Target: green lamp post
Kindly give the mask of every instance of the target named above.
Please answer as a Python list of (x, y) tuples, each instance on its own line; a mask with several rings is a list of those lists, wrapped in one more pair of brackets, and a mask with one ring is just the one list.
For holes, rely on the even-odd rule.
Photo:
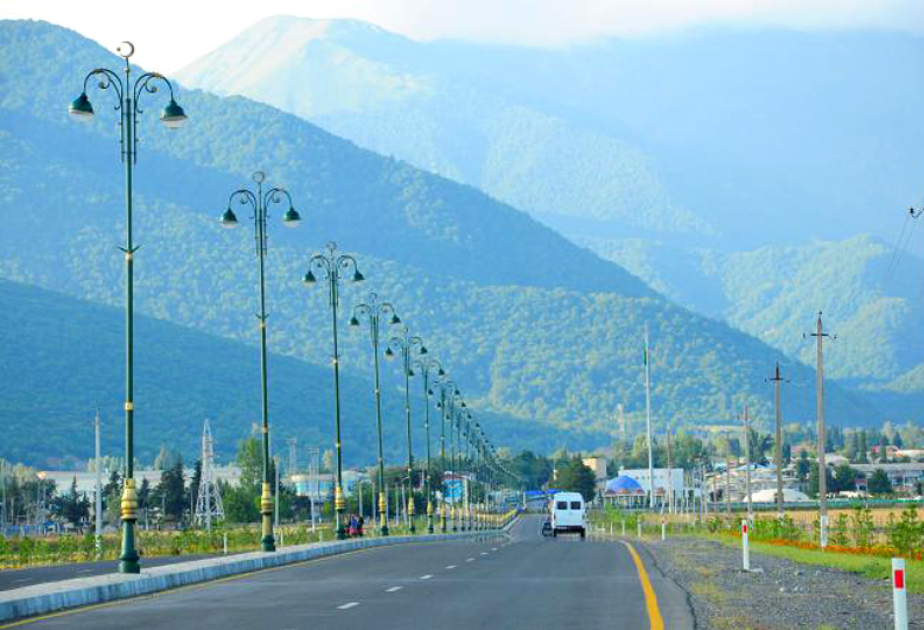
[(126, 336), (125, 403), (126, 470), (120, 508), (122, 524), (122, 544), (118, 571), (125, 573), (140, 573), (140, 563), (135, 541), (138, 501), (134, 473), (134, 442), (133, 419), (134, 410), (133, 369), (133, 257), (138, 248), (133, 242), (133, 168), (137, 161), (137, 122), (143, 110), (138, 106), (142, 95), (157, 93), (161, 84), (169, 91), (170, 99), (159, 118), (168, 129), (177, 129), (188, 119), (182, 108), (176, 103), (172, 84), (161, 74), (149, 72), (143, 73), (133, 81), (130, 59), (136, 48), (129, 42), (123, 42), (117, 50), (124, 60), (123, 80), (117, 72), (104, 68), (94, 69), (85, 76), (82, 93), (69, 105), (69, 113), (76, 121), (89, 122), (95, 114), (86, 90), (93, 79), (100, 90), (112, 90), (118, 100), (115, 109), (120, 112), (120, 139), (121, 159), (125, 166), (126, 200), (126, 244), (123, 250), (126, 266)]
[(342, 540), (346, 538), (346, 532), (344, 520), (345, 500), (342, 483), (343, 466), (342, 462), (341, 419), (339, 377), (338, 325), (337, 318), (341, 277), (350, 277), (353, 283), (364, 282), (364, 276), (359, 270), (355, 258), (350, 255), (336, 253), (336, 243), (328, 242), (326, 254), (316, 254), (309, 260), (309, 268), (304, 277), (304, 283), (309, 286), (316, 284), (318, 276), (328, 281), (329, 291), (329, 303), (332, 317), (334, 390), (335, 402), (334, 408), (336, 467), (335, 492), (336, 538)]
[(374, 391), (378, 445), (379, 488), (380, 535), (388, 537), (389, 533), (387, 517), (387, 503), (384, 470), (384, 464), (381, 405), (381, 395), (379, 366), (380, 320), (384, 317), (393, 325), (401, 324), (401, 320), (396, 314), (392, 305), (387, 302), (379, 302), (376, 293), (371, 293), (368, 303), (356, 305), (349, 325), (358, 327), (363, 319), (368, 323), (373, 352), (374, 380)]
[(441, 411), (440, 459), (442, 469), (440, 473), (441, 499), (440, 519), (441, 523), (441, 533), (447, 533), (447, 524), (449, 505), (447, 498), (447, 485), (445, 481), (446, 471), (446, 421), (450, 411), (450, 406), (454, 407), (454, 398), (460, 394), (454, 381), (444, 377), (438, 383), (440, 391), (440, 398), (435, 407)]
[(415, 514), (413, 471), (412, 436), (410, 394), (410, 379), (413, 375), (412, 354), (427, 355), (427, 350), (420, 336), (410, 336), (407, 326), (402, 326), (400, 334), (392, 337), (388, 342), (385, 353), (386, 358), (390, 359), (394, 358), (396, 354), (400, 353), (402, 361), (402, 368), (405, 379), (405, 402), (408, 456), (408, 499), (407, 512), (409, 523), (409, 530), (411, 534), (417, 533), (414, 520)]
[(437, 359), (432, 358), (416, 360), (413, 366), (421, 376), (423, 385), (425, 417), (425, 434), (427, 462), (425, 480), (425, 487), (427, 506), (427, 530), (429, 534), (434, 533), (433, 513), (434, 507), (432, 499), (431, 476), (432, 475), (430, 429), (430, 397), (433, 393), (429, 386), (430, 370), (436, 368), (438, 378), (446, 375)]
[(256, 193), (244, 187), (235, 191), (229, 197), (227, 210), (220, 217), (222, 227), (230, 229), (238, 226), (238, 220), (231, 207), (236, 199), (242, 205), (250, 206), (252, 211), (255, 234), (256, 255), (258, 260), (259, 280), (259, 313), (257, 317), (261, 343), (260, 350), (261, 372), (263, 465), (263, 481), (260, 505), (262, 518), (262, 537), (261, 544), (264, 552), (272, 552), (276, 550), (273, 526), (274, 499), (272, 487), (273, 483), (269, 451), (268, 393), (267, 378), (267, 366), (265, 264), (267, 248), (267, 221), (269, 207), (273, 204), (281, 204), (284, 198), (289, 206), (283, 217), (283, 223), (286, 227), (297, 228), (302, 218), (294, 208), (291, 197), (285, 189), (277, 187), (264, 191), (263, 186), (265, 175), (262, 171), (256, 171), (251, 178), (257, 185)]
[(465, 444), (465, 460), (468, 471), (468, 487), (467, 500), (465, 503), (465, 511), (464, 515), (465, 527), (470, 530), (474, 529), (474, 518), (473, 493), (475, 481), (475, 469), (472, 454), (472, 428), (473, 422), (471, 412), (466, 412), (465, 417), (464, 431), (463, 432)]

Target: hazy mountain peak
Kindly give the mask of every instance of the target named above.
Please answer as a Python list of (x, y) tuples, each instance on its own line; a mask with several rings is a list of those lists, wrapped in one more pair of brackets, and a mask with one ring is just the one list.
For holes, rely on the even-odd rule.
[(356, 111), (403, 100), (410, 94), (426, 91), (428, 79), (395, 68), (362, 52), (368, 47), (379, 49), (403, 45), (409, 41), (366, 22), (341, 19), (314, 19), (289, 16), (274, 16), (258, 22), (227, 43), (177, 73), (177, 79), (182, 83), (221, 95), (237, 94), (279, 107), (305, 118), (337, 112)]

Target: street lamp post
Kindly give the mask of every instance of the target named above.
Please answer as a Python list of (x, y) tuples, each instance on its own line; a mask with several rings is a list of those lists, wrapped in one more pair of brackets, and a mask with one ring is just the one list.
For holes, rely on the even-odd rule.
[[(455, 396), (450, 399), (450, 418), (451, 446), (452, 452), (451, 457), (452, 461), (451, 465), (454, 481), (458, 482), (459, 475), (457, 465), (457, 449), (458, 433), (461, 417), (456, 413)], [(457, 506), (455, 501), (452, 508), (452, 531), (458, 531), (461, 526), (461, 506)], [(460, 407), (464, 409), (466, 405), (464, 400), (460, 400)], [(464, 494), (464, 482), (460, 484), (462, 491), (460, 494)]]
[(434, 533), (432, 493), (431, 484), (431, 475), (432, 471), (431, 460), (430, 425), (430, 397), (432, 393), (429, 387), (429, 373), (432, 368), (436, 367), (438, 377), (443, 377), (445, 373), (437, 359), (418, 359), (413, 366), (421, 375), (423, 384), (425, 417), (425, 433), (427, 462), (425, 480), (425, 487), (427, 506), (427, 530), (429, 534)]
[(309, 260), (309, 269), (304, 277), (304, 284), (311, 286), (317, 281), (317, 274), (328, 281), (329, 291), (329, 301), (332, 319), (334, 389), (336, 470), (335, 489), (336, 537), (341, 540), (347, 538), (343, 515), (345, 510), (345, 500), (342, 485), (342, 454), (340, 408), (338, 335), (337, 312), (338, 308), (341, 274), (345, 273), (350, 276), (353, 282), (363, 282), (364, 277), (358, 268), (355, 258), (346, 254), (336, 254), (336, 243), (330, 241), (327, 245), (327, 254), (316, 254)]
[(257, 316), (260, 339), (262, 410), (263, 474), (263, 481), (260, 505), (262, 518), (262, 548), (264, 552), (275, 552), (275, 541), (273, 527), (274, 501), (272, 486), (273, 482), (270, 463), (269, 444), (266, 323), (267, 317), (265, 300), (265, 261), (267, 249), (267, 221), (269, 207), (273, 204), (281, 204), (284, 197), (289, 206), (283, 217), (283, 222), (286, 227), (296, 228), (302, 219), (294, 208), (291, 197), (285, 189), (277, 187), (264, 191), (262, 186), (266, 175), (261, 171), (256, 171), (251, 178), (257, 185), (256, 192), (243, 188), (234, 191), (229, 197), (227, 210), (221, 216), (221, 225), (226, 228), (234, 228), (239, 224), (236, 216), (231, 207), (235, 199), (242, 205), (249, 205), (253, 213), (256, 251), (259, 273), (259, 303), (260, 311)]
[(410, 336), (407, 326), (403, 326), (400, 335), (395, 336), (390, 339), (385, 353), (386, 358), (394, 358), (396, 351), (401, 353), (402, 367), (405, 379), (405, 403), (408, 452), (408, 480), (409, 496), (407, 504), (407, 513), (409, 524), (409, 532), (412, 534), (416, 533), (416, 527), (414, 522), (415, 512), (414, 498), (412, 441), (410, 391), (410, 379), (413, 375), (412, 356), (416, 348), (416, 354), (424, 355), (428, 352), (420, 336)]
[(133, 168), (137, 160), (137, 117), (144, 111), (138, 106), (141, 95), (157, 93), (159, 83), (169, 89), (170, 101), (161, 113), (161, 121), (170, 129), (180, 128), (187, 118), (184, 111), (175, 101), (173, 87), (169, 80), (158, 73), (144, 72), (132, 82), (132, 69), (129, 60), (136, 48), (129, 42), (123, 42), (117, 50), (125, 61), (124, 80), (114, 71), (104, 68), (96, 68), (86, 75), (81, 95), (70, 104), (69, 111), (72, 118), (86, 122), (91, 120), (95, 112), (87, 95), (87, 88), (92, 78), (97, 81), (97, 86), (102, 90), (112, 89), (118, 99), (116, 110), (120, 111), (120, 139), (121, 159), (125, 166), (126, 200), (126, 244), (123, 249), (126, 265), (126, 394), (125, 401), (126, 471), (120, 508), (122, 523), (122, 547), (120, 556), (119, 571), (123, 573), (140, 573), (140, 564), (135, 542), (138, 500), (134, 475), (134, 441), (133, 420), (134, 406), (133, 383), (133, 257), (137, 249), (133, 241)]
[(350, 322), (351, 326), (359, 326), (361, 318), (368, 321), (373, 352), (375, 408), (378, 440), (378, 461), (380, 485), (379, 505), (380, 513), (380, 532), (382, 536), (388, 536), (386, 488), (384, 477), (384, 463), (383, 446), (379, 365), (380, 319), (385, 316), (393, 326), (401, 323), (392, 305), (387, 302), (379, 302), (376, 293), (371, 293), (368, 303), (361, 303), (354, 308), (353, 316)]
[(444, 378), (439, 382), (440, 390), (440, 400), (437, 404), (437, 408), (441, 411), (440, 459), (441, 468), (443, 469), (440, 473), (440, 482), (442, 493), (440, 515), (442, 534), (447, 532), (448, 505), (447, 494), (448, 487), (445, 481), (446, 453), (446, 419), (450, 412), (450, 403), (459, 392), (454, 381)]

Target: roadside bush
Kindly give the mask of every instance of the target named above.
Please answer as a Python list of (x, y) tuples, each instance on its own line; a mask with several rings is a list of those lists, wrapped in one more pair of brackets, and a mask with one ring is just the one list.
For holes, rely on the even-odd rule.
[(845, 547), (849, 544), (848, 535), (848, 516), (844, 513), (840, 513), (835, 520), (831, 532), (831, 543), (836, 546)]
[(861, 506), (857, 506), (854, 512), (851, 516), (851, 531), (854, 545), (859, 548), (868, 548), (873, 545), (875, 532), (875, 526), (871, 512), (868, 507)]
[(909, 505), (902, 513), (898, 522), (891, 518), (888, 533), (890, 544), (903, 556), (908, 556), (916, 551), (924, 540), (924, 525), (918, 519), (917, 511), (915, 505)]

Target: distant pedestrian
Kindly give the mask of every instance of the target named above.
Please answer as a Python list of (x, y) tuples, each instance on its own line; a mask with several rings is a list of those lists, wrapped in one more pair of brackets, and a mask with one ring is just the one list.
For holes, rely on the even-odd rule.
[(349, 522), (348, 533), (349, 537), (354, 537), (358, 536), (358, 529), (359, 527), (358, 520), (355, 514), (350, 516)]

